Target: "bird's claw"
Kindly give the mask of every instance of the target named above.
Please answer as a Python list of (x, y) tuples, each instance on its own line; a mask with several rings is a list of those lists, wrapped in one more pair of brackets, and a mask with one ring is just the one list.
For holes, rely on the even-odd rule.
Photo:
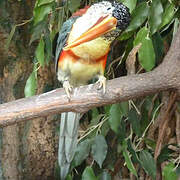
[(101, 75), (97, 78), (99, 78), (97, 82), (98, 84), (99, 82), (99, 86), (98, 89), (99, 89), (103, 88), (103, 92), (105, 95), (106, 87), (106, 77), (105, 77)]
[(72, 92), (73, 88), (70, 84), (69, 81), (64, 81), (63, 84), (63, 88), (64, 88), (67, 95), (70, 100), (70, 93)]

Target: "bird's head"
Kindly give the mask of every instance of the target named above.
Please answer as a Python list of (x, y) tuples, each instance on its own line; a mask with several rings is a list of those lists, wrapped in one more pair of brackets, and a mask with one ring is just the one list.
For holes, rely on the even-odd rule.
[(82, 16), (77, 19), (73, 26), (68, 43), (68, 45), (64, 47), (64, 51), (77, 46), (81, 44), (92, 40), (102, 36), (103, 37), (110, 41), (114, 40), (119, 34), (122, 31), (129, 25), (130, 19), (130, 15), (129, 10), (126, 6), (121, 3), (115, 2), (104, 1), (97, 3), (89, 7), (86, 12)]

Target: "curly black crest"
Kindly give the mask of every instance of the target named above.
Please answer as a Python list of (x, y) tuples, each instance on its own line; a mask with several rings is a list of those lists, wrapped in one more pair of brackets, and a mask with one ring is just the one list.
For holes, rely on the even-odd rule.
[(121, 30), (127, 29), (125, 28), (129, 25), (130, 21), (130, 18), (131, 20), (130, 15), (129, 8), (124, 5), (121, 3), (115, 2), (115, 0), (112, 4), (113, 8), (114, 6), (113, 15), (112, 13), (113, 17), (114, 17), (118, 20), (117, 24), (117, 28), (119, 28)]

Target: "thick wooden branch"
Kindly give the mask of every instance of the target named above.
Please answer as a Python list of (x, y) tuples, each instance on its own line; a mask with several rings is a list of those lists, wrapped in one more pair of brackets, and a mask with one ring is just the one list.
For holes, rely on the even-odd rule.
[(98, 84), (80, 87), (75, 89), (69, 101), (63, 89), (57, 89), (50, 92), (28, 98), (21, 99), (11, 102), (0, 105), (0, 127), (2, 127), (10, 125), (38, 117), (67, 111), (84, 112), (93, 107), (101, 106), (131, 99), (141, 97), (152, 94), (158, 92), (172, 89), (176, 90), (180, 90), (180, 27), (172, 44), (171, 47), (162, 64), (152, 71), (150, 72), (137, 75), (134, 75), (118, 78), (107, 82), (107, 87), (105, 95), (102, 92), (102, 90), (97, 90)]

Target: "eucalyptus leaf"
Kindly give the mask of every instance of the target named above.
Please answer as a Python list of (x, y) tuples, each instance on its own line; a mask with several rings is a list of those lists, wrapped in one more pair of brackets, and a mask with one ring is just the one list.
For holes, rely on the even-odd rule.
[(127, 134), (126, 133), (126, 123), (124, 119), (125, 118), (122, 118), (119, 126), (119, 131), (117, 135), (118, 135), (118, 140), (121, 145), (124, 139), (125, 139)]
[(110, 127), (108, 121), (105, 121), (102, 126), (101, 129), (101, 134), (105, 137), (106, 136), (110, 129)]
[(130, 102), (127, 101), (119, 103), (119, 105), (121, 112), (124, 117), (127, 117), (128, 115), (129, 107), (129, 103)]
[(156, 179), (156, 165), (154, 159), (150, 153), (148, 151), (144, 150), (142, 151), (141, 151), (139, 155), (139, 160), (140, 158), (142, 168), (146, 171), (147, 174), (151, 176), (154, 180)]
[(71, 175), (68, 175), (66, 178), (66, 180), (73, 180), (73, 179)]
[(99, 115), (99, 113), (97, 108), (94, 108), (90, 111), (92, 111), (92, 119), (97, 118)]
[(153, 0), (150, 6), (149, 22), (150, 28), (151, 33), (154, 34), (158, 29), (162, 22), (163, 7), (161, 1), (159, 0)]
[(46, 21), (42, 21), (33, 26), (32, 30), (31, 28), (31, 33), (32, 33), (29, 45), (31, 45), (32, 42), (38, 39), (40, 39), (41, 35), (46, 31), (47, 28), (48, 30), (48, 26)]
[(88, 156), (90, 151), (91, 146), (91, 142), (93, 142), (89, 139), (87, 139), (78, 144), (75, 154), (73, 162), (74, 162), (75, 166), (77, 166), (81, 164)]
[(136, 109), (131, 109), (128, 114), (128, 121), (131, 123), (133, 131), (136, 135), (140, 136), (141, 135), (140, 126), (140, 117), (135, 110)]
[(168, 24), (172, 19), (176, 11), (175, 10), (175, 5), (172, 3), (171, 3), (168, 1), (163, 14), (162, 18), (162, 22), (160, 28), (161, 28)]
[(132, 155), (131, 160), (132, 158), (133, 163), (140, 163), (138, 156), (136, 152), (133, 147), (132, 143), (130, 139), (128, 139), (127, 142), (127, 149), (130, 153)]
[(159, 63), (160, 63), (162, 58), (163, 58), (164, 50), (164, 44), (163, 39), (160, 34), (161, 33), (157, 32), (152, 36), (152, 40), (155, 53), (156, 58), (156, 62)]
[(170, 148), (169, 147), (170, 144), (168, 144), (164, 146), (161, 151), (157, 159), (157, 162), (160, 164), (165, 161), (166, 161), (172, 157), (172, 155), (175, 151)]
[(97, 179), (94, 173), (92, 168), (88, 166), (88, 168), (87, 166), (83, 172), (82, 176), (82, 180), (97, 180)]
[(37, 6), (41, 6), (47, 4), (54, 2), (54, 0), (38, 0)]
[(148, 148), (153, 150), (154, 151), (155, 151), (156, 143), (154, 140), (148, 138), (144, 138), (144, 141), (146, 145)]
[(150, 37), (149, 36), (149, 30), (145, 27), (141, 28), (137, 34), (136, 38), (135, 38), (133, 43), (134, 45), (134, 47), (141, 43), (141, 46), (138, 53), (139, 61), (142, 66), (146, 71), (150, 71), (155, 65), (155, 53), (152, 41)]
[(49, 35), (47, 35), (44, 37), (45, 45), (45, 51), (46, 57), (44, 57), (46, 61), (46, 63), (48, 63), (52, 57), (52, 43)]
[(46, 15), (47, 16), (52, 10), (52, 4), (45, 4), (47, 5), (43, 5), (39, 7), (38, 6), (34, 8), (33, 14), (34, 16), (34, 25), (35, 25), (44, 19)]
[(178, 178), (178, 177), (175, 170), (175, 166), (171, 161), (170, 163), (166, 165), (163, 169), (162, 173), (164, 180), (177, 180)]
[(122, 118), (122, 115), (119, 104), (113, 104), (110, 109), (109, 116), (109, 123), (111, 128), (114, 132), (118, 134), (119, 132), (120, 123)]
[(36, 73), (33, 71), (26, 82), (25, 88), (24, 91), (25, 97), (29, 97), (35, 95), (37, 87), (37, 84)]
[(148, 35), (149, 31), (146, 27), (144, 27), (140, 29), (137, 34), (133, 42), (133, 45), (134, 47), (140, 44), (141, 43), (142, 44), (144, 40)]
[(70, 0), (68, 1), (69, 5), (68, 7), (71, 12), (72, 13), (73, 13), (77, 10), (80, 5), (81, 0)]
[(127, 142), (125, 141), (123, 141), (123, 147), (122, 145), (123, 151), (123, 155), (125, 159), (125, 161), (127, 165), (127, 166), (131, 173), (132, 173), (137, 177), (138, 177), (137, 174), (136, 170), (131, 160), (131, 158), (130, 154), (127, 149)]
[(93, 143), (92, 144), (91, 149), (91, 153), (93, 157), (93, 159), (97, 162), (101, 169), (102, 165), (102, 164), (106, 157), (107, 153), (107, 149), (108, 147), (105, 139), (104, 136), (100, 135), (96, 136)]
[(152, 41), (150, 37), (146, 37), (142, 43), (141, 48), (140, 48), (138, 53), (139, 61), (143, 68), (147, 71), (153, 70), (152, 69), (155, 65), (155, 54), (153, 45)]
[(130, 31), (128, 32), (124, 31), (117, 39), (121, 41), (129, 39), (134, 33), (134, 31)]
[(129, 26), (128, 27), (125, 31), (127, 32), (132, 31), (136, 29), (142, 25), (145, 21), (149, 13), (149, 7), (146, 2), (143, 2), (139, 4), (133, 11), (131, 17), (131, 21)]

